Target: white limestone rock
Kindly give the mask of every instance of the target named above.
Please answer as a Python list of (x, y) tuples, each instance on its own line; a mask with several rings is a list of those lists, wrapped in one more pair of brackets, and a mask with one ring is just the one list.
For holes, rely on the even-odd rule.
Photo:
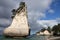
[(14, 18), (13, 19), (12, 23), (9, 27), (4, 30), (4, 35), (11, 36), (27, 36), (29, 33), (29, 28), (27, 18), (27, 14), (26, 7), (25, 7), (21, 10), (16, 10), (21, 12), (16, 12), (16, 14)]

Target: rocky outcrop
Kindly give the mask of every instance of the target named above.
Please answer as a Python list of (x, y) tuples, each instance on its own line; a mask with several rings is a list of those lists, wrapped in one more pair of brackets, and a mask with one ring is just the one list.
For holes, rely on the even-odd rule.
[(15, 36), (13, 37), (18, 36), (27, 36), (29, 33), (29, 28), (27, 18), (27, 11), (26, 7), (25, 2), (21, 2), (20, 7), (16, 10), (14, 10), (12, 11), (14, 15), (12, 16), (13, 20), (11, 25), (4, 30), (4, 35), (9, 36)]

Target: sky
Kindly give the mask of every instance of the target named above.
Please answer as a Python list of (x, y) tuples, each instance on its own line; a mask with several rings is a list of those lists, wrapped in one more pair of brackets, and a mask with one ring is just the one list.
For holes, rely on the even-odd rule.
[(43, 27), (46, 28), (49, 26), (52, 28), (53, 26), (58, 24), (59, 22), (60, 24), (60, 0), (0, 0), (0, 34), (2, 34), (4, 29), (9, 26), (12, 22), (11, 16), (12, 14), (11, 10), (13, 9), (17, 9), (19, 6), (20, 2), (22, 2), (22, 1), (26, 3), (27, 7), (28, 15), (27, 13), (28, 17), (28, 21), (30, 25), (31, 30), (31, 34), (33, 34), (42, 29)]

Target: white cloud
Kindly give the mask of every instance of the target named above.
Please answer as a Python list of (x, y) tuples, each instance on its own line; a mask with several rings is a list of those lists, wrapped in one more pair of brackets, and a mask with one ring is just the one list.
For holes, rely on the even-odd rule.
[(52, 28), (53, 26), (58, 24), (59, 23), (58, 20), (38, 20), (37, 22), (41, 25), (46, 28), (49, 26)]
[(37, 12), (32, 11), (28, 13), (28, 19), (31, 23), (32, 20), (36, 20), (35, 21), (39, 18), (45, 17), (45, 14), (41, 12), (35, 11)]
[(24, 0), (26, 3), (29, 9), (34, 9), (32, 10), (39, 8), (37, 9), (43, 10), (41, 9), (45, 9), (49, 7), (52, 1), (53, 0)]
[(60, 18), (56, 18), (56, 20), (60, 20)]
[(60, 23), (60, 18), (56, 18), (57, 22)]
[(54, 10), (50, 9), (47, 11), (50, 13), (54, 13)]
[(26, 2), (28, 11), (28, 17), (30, 22), (31, 19), (36, 20), (40, 17), (40, 18), (45, 17), (46, 17), (45, 11), (48, 10), (52, 2), (52, 0), (23, 0)]

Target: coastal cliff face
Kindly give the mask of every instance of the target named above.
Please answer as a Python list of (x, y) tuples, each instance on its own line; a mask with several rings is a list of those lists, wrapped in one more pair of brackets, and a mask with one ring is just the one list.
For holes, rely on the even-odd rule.
[(17, 10), (13, 10), (13, 13), (15, 13), (15, 16), (14, 14), (12, 18), (13, 18), (12, 24), (4, 30), (4, 35), (11, 36), (27, 36), (29, 33), (29, 28), (27, 18), (27, 11), (26, 7), (25, 2), (21, 2), (20, 6)]

